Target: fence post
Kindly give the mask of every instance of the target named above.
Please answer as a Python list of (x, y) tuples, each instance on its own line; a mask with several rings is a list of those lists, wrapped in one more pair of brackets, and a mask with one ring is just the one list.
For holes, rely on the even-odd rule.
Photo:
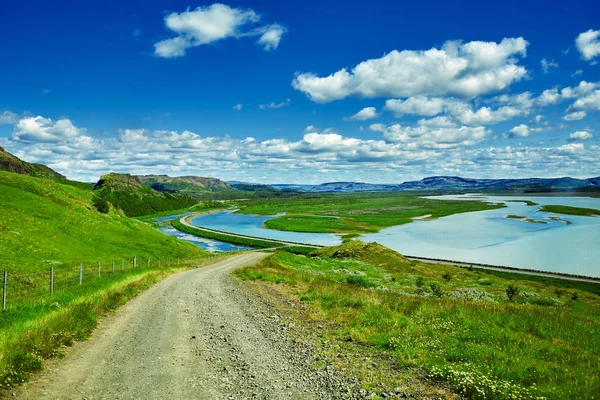
[(2, 305), (2, 309), (5, 310), (6, 308), (6, 302), (7, 284), (7, 271), (4, 271), (3, 276), (3, 288)]
[(79, 283), (81, 287), (82, 283), (82, 274), (83, 276), (82, 271), (83, 273), (82, 268), (82, 263), (80, 263), (79, 274)]
[(53, 267), (51, 267), (50, 270), (50, 295), (53, 296), (54, 286), (53, 288), (54, 278), (54, 274)]
[(101, 262), (99, 262), (98, 265), (98, 276), (101, 277)]
[(112, 274), (116, 273), (115, 272), (115, 262), (116, 261), (112, 260)]

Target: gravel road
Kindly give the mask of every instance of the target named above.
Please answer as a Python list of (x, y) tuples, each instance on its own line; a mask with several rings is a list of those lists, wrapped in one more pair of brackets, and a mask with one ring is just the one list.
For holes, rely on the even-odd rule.
[(37, 399), (310, 399), (363, 398), (357, 384), (342, 377), (331, 367), (315, 370), (316, 357), (307, 346), (290, 338), (283, 323), (261, 300), (248, 293), (229, 275), (234, 269), (254, 264), (266, 255), (254, 252), (232, 257), (210, 266), (176, 274), (158, 284), (123, 306), (116, 314), (105, 318), (89, 340), (78, 343), (66, 352), (66, 358), (48, 362), (44, 371), (13, 394), (16, 398)]

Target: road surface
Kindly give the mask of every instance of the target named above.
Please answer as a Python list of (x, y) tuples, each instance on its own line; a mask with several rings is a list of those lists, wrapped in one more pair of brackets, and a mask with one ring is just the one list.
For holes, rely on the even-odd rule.
[(253, 264), (265, 257), (265, 253), (249, 252), (220, 261), (213, 265), (173, 275), (145, 292), (102, 321), (89, 340), (78, 343), (66, 352), (66, 358), (48, 362), (44, 371), (13, 393), (17, 398), (32, 399), (278, 399), (314, 399), (359, 398), (357, 385), (343, 378), (331, 367), (316, 371), (313, 366), (318, 359), (308, 347), (290, 338), (283, 323), (261, 300), (249, 294), (229, 275), (234, 269)]

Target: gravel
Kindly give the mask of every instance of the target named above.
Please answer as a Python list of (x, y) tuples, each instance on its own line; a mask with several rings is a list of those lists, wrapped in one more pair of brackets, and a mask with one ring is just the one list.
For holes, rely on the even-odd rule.
[(368, 396), (356, 381), (342, 376), (330, 365), (315, 370), (316, 363), (323, 364), (308, 345), (288, 335), (285, 323), (259, 298), (243, 289), (229, 274), (232, 270), (258, 262), (267, 254), (252, 252), (229, 258), (207, 267), (179, 273), (163, 281), (128, 303), (114, 315), (105, 318), (89, 340), (78, 343), (66, 352), (65, 359), (46, 362), (46, 370), (12, 394), (17, 398), (80, 399), (342, 399), (360, 399)]

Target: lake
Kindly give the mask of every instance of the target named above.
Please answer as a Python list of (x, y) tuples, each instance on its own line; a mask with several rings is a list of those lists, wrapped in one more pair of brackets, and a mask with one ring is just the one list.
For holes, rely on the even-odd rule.
[(211, 239), (203, 238), (188, 234), (177, 230), (173, 228), (159, 228), (160, 231), (166, 234), (177, 238), (183, 240), (190, 242), (200, 247), (205, 250), (213, 252), (229, 252), (233, 251), (248, 250), (252, 248), (239, 246), (232, 244)]
[[(456, 195), (428, 197), (435, 199), (459, 200), (475, 198), (494, 203), (504, 202), (508, 208), (458, 214), (432, 220), (416, 220), (412, 223), (384, 229), (377, 233), (362, 235), (361, 241), (374, 241), (407, 255), (499, 265), (600, 277), (600, 218), (560, 215), (538, 212), (539, 206), (530, 206), (513, 200), (531, 200), (541, 205), (554, 204), (600, 209), (600, 199), (584, 197), (531, 197)], [(341, 242), (338, 236), (326, 234), (286, 232), (262, 228), (265, 221), (275, 217), (238, 214), (228, 211), (196, 217), (191, 221), (195, 225), (225, 231), (266, 238), (325, 245), (335, 245)], [(509, 213), (546, 222), (541, 224), (506, 218)], [(564, 220), (551, 220), (552, 216), (558, 216)]]

